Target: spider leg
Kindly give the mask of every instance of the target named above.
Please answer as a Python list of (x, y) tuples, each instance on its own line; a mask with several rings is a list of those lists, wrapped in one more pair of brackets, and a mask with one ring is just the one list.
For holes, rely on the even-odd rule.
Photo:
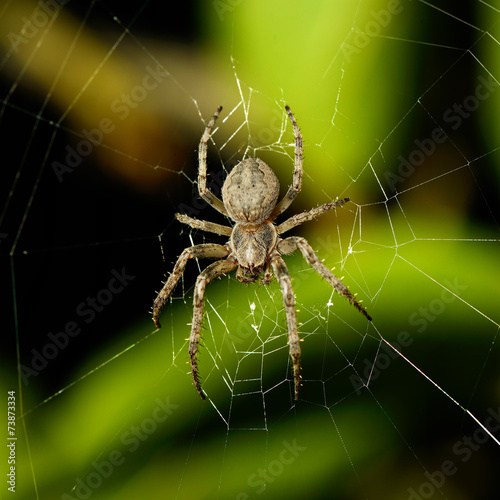
[(200, 244), (185, 249), (178, 258), (173, 270), (161, 291), (158, 294), (154, 302), (153, 309), (153, 319), (157, 328), (161, 327), (159, 320), (159, 315), (161, 310), (183, 273), (189, 259), (196, 258), (222, 258), (227, 256), (231, 251), (224, 246), (215, 244)]
[(348, 198), (343, 198), (345, 199), (335, 201), (321, 205), (310, 210), (295, 215), (291, 217), (282, 223), (277, 226), (278, 235), (288, 231), (293, 228), (305, 222), (313, 219), (332, 209), (342, 205), (350, 200)]
[(281, 256), (278, 254), (272, 258), (271, 263), (275, 274), (279, 282), (281, 287), (286, 316), (289, 340), (289, 345), (290, 355), (292, 359), (294, 379), (294, 387), (295, 400), (297, 400), (299, 395), (300, 379), (300, 339), (298, 333), (295, 306), (295, 300), (291, 282), (291, 278), (287, 267)]
[(190, 217), (184, 214), (177, 213), (175, 216), (180, 222), (188, 225), (193, 228), (225, 236), (231, 236), (232, 228), (228, 226), (226, 226), (211, 222), (197, 219)]
[(207, 165), (206, 161), (207, 157), (207, 144), (211, 134), (214, 125), (222, 108), (220, 105), (207, 125), (200, 141), (198, 155), (199, 162), (198, 183), (198, 189), (201, 197), (214, 208), (226, 216), (227, 213), (223, 203), (218, 197), (213, 194), (207, 186)]
[(351, 293), (345, 284), (327, 268), (319, 259), (305, 238), (293, 236), (280, 241), (278, 245), (278, 249), (281, 253), (288, 254), (293, 253), (297, 248), (301, 251), (308, 264), (314, 268), (337, 292), (343, 296), (360, 312), (370, 321), (372, 321), (372, 319), (366, 311)]
[(197, 356), (204, 305), (204, 295), (206, 285), (211, 282), (216, 278), (233, 270), (238, 265), (232, 258), (215, 262), (206, 267), (200, 274), (197, 279), (194, 291), (193, 302), (193, 315), (191, 331), (189, 341), (189, 355), (192, 375), (196, 389), (202, 399), (206, 399), (201, 387), (199, 376), (197, 362)]
[(295, 160), (293, 178), (292, 184), (289, 187), (287, 192), (281, 201), (275, 207), (269, 219), (273, 220), (279, 215), (287, 209), (301, 189), (302, 178), (303, 170), (302, 166), (303, 156), (303, 139), (299, 128), (294, 116), (288, 106), (284, 106), (293, 127), (295, 139)]

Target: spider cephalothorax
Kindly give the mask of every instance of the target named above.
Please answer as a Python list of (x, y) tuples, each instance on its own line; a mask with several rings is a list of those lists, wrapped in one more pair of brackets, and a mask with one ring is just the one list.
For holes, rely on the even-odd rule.
[(153, 317), (156, 326), (160, 328), (159, 317), (160, 311), (183, 273), (188, 260), (192, 258), (219, 258), (201, 272), (196, 281), (193, 300), (193, 318), (189, 343), (189, 350), (191, 369), (196, 388), (201, 397), (205, 398), (199, 379), (197, 357), (204, 303), (205, 286), (216, 278), (237, 268), (236, 275), (239, 281), (248, 283), (256, 281), (261, 275), (263, 284), (269, 284), (273, 272), (280, 283), (286, 315), (294, 377), (294, 397), (298, 399), (300, 383), (300, 349), (295, 310), (295, 301), (288, 269), (281, 255), (291, 253), (299, 249), (308, 263), (333, 287), (370, 320), (370, 316), (345, 286), (318, 258), (307, 241), (303, 237), (293, 236), (281, 240), (280, 235), (293, 228), (347, 202), (349, 198), (333, 201), (291, 217), (279, 225), (275, 225), (273, 221), (288, 208), (301, 189), (302, 173), (302, 138), (299, 128), (289, 107), (284, 106), (294, 129), (295, 141), (295, 163), (293, 181), (283, 199), (278, 203), (279, 181), (269, 166), (259, 158), (247, 158), (238, 163), (227, 177), (222, 188), (222, 201), (207, 188), (207, 167), (206, 163), (207, 145), (213, 127), (222, 108), (220, 106), (206, 127), (199, 146), (199, 162), (198, 185), (200, 196), (217, 210), (231, 219), (236, 224), (231, 227), (197, 219), (181, 214), (175, 214), (178, 220), (194, 228), (229, 237), (229, 241), (224, 245), (214, 244), (201, 244), (186, 248), (179, 257), (170, 276), (154, 302)]

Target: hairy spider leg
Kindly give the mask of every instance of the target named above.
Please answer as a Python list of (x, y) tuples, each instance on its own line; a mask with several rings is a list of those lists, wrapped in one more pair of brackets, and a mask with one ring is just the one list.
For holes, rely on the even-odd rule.
[(278, 249), (281, 253), (290, 254), (299, 249), (310, 266), (314, 268), (337, 292), (345, 298), (360, 312), (370, 321), (372, 321), (372, 319), (366, 311), (364, 307), (358, 302), (354, 296), (338, 277), (337, 277), (321, 262), (305, 238), (296, 236), (291, 236), (279, 242)]
[(199, 161), (198, 184), (199, 195), (208, 203), (222, 214), (227, 215), (227, 213), (223, 203), (207, 186), (207, 144), (211, 134), (214, 125), (223, 106), (219, 106), (207, 125), (200, 141), (198, 157)]
[(153, 309), (153, 319), (157, 328), (161, 327), (159, 320), (159, 316), (162, 308), (169, 297), (184, 271), (188, 260), (194, 258), (223, 258), (228, 256), (230, 251), (226, 246), (215, 244), (199, 244), (185, 249), (179, 257), (172, 272), (154, 302)]
[(275, 207), (269, 219), (273, 220), (290, 206), (292, 202), (301, 189), (303, 170), (303, 141), (301, 133), (297, 123), (293, 114), (288, 106), (284, 106), (293, 127), (295, 140), (295, 147), (294, 151), (295, 157), (293, 178), (292, 183), (289, 187), (287, 192), (281, 201)]
[(333, 201), (295, 215), (291, 217), (282, 223), (277, 226), (278, 234), (282, 234), (299, 225), (307, 221), (309, 221), (336, 207), (340, 206), (349, 201), (349, 198), (344, 198), (344, 199)]
[(295, 307), (295, 300), (290, 275), (286, 264), (281, 256), (276, 252), (271, 261), (274, 272), (281, 286), (282, 294), (286, 317), (289, 341), (289, 350), (293, 365), (294, 387), (294, 397), (296, 401), (299, 397), (300, 377), (300, 340), (298, 332)]
[(227, 259), (218, 261), (211, 264), (204, 269), (197, 278), (194, 291), (193, 302), (193, 315), (190, 338), (189, 339), (189, 353), (192, 375), (196, 389), (202, 399), (205, 399), (205, 395), (202, 390), (200, 380), (197, 363), (197, 355), (202, 321), (203, 315), (205, 286), (218, 277), (228, 273), (234, 269), (237, 265), (235, 260), (229, 258)]
[(193, 218), (184, 214), (176, 213), (175, 216), (179, 222), (188, 225), (193, 228), (225, 236), (231, 236), (232, 228), (228, 226), (226, 226), (208, 221)]

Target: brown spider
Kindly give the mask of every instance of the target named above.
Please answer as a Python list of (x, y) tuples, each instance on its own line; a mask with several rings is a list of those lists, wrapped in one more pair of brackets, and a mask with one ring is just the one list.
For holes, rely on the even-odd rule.
[(189, 344), (190, 363), (195, 386), (201, 398), (206, 399), (200, 384), (197, 362), (197, 356), (203, 312), (205, 287), (216, 278), (237, 268), (236, 277), (240, 282), (251, 283), (261, 277), (262, 283), (269, 284), (272, 276), (271, 267), (281, 286), (289, 337), (290, 354), (292, 358), (295, 390), (295, 399), (298, 399), (300, 380), (300, 350), (295, 308), (295, 301), (289, 271), (281, 255), (290, 254), (299, 248), (308, 263), (371, 322), (371, 317), (345, 286), (318, 258), (306, 239), (295, 235), (281, 240), (279, 235), (336, 207), (348, 202), (349, 198), (333, 201), (296, 215), (277, 225), (272, 222), (288, 208), (301, 189), (303, 148), (300, 130), (289, 107), (285, 108), (293, 127), (295, 138), (295, 160), (293, 181), (283, 199), (278, 203), (279, 181), (269, 166), (259, 158), (247, 158), (238, 163), (228, 175), (222, 187), (222, 202), (207, 187), (207, 145), (213, 127), (222, 108), (220, 105), (206, 127), (199, 144), (199, 162), (198, 187), (200, 196), (214, 208), (234, 221), (235, 225), (231, 227), (193, 218), (183, 214), (176, 214), (177, 219), (190, 227), (229, 237), (229, 241), (224, 245), (214, 244), (200, 244), (186, 248), (179, 257), (172, 272), (155, 300), (153, 308), (153, 320), (160, 329), (159, 315), (161, 310), (183, 273), (188, 260), (194, 258), (213, 258), (220, 259), (206, 267), (199, 275), (196, 281), (193, 300), (194, 309)]

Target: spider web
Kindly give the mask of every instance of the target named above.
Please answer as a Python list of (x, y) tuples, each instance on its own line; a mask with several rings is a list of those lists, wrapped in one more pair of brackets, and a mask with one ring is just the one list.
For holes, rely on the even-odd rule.
[[(7, 154), (2, 171), (1, 246), (7, 332), (2, 357), (2, 387), (16, 395), (15, 436), (6, 434), (5, 474), (15, 457), (15, 488), (19, 498), (260, 498), (496, 498), (496, 479), (500, 442), (499, 324), (497, 283), (499, 231), (498, 189), (499, 5), (494, 2), (396, 1), (317, 2), (312, 9), (295, 3), (227, 1), (185, 4), (174, 18), (155, 1), (140, 1), (131, 6), (104, 0), (86, 3), (46, 1), (5, 2), (0, 11), (2, 28), (0, 136)], [(306, 237), (318, 255), (364, 303), (374, 320), (370, 324), (297, 255), (286, 257), (296, 298), (302, 353), (301, 400), (294, 402), (285, 317), (279, 285), (243, 285), (231, 274), (207, 287), (199, 366), (207, 402), (199, 401), (186, 364), (193, 284), (206, 261), (191, 263), (162, 314), (162, 330), (153, 328), (149, 311), (160, 282), (185, 246), (224, 239), (179, 225), (174, 212), (224, 224), (230, 223), (198, 197), (196, 148), (206, 122), (220, 103), (224, 107), (209, 145), (209, 186), (218, 194), (228, 170), (244, 157), (259, 156), (274, 169), (285, 192), (293, 171), (293, 134), (283, 106), (289, 104), (303, 133), (305, 159), (302, 191), (280, 220), (330, 200), (349, 196), (351, 203), (289, 232)]]

